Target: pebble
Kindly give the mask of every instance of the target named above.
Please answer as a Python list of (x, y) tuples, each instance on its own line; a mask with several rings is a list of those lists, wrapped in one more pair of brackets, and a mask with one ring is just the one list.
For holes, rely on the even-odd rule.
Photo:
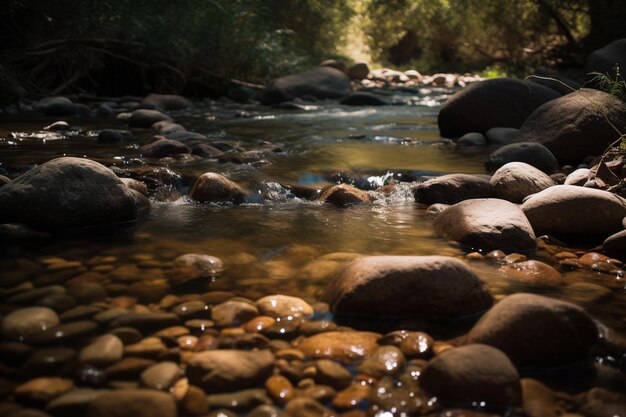
[(557, 417), (557, 407), (555, 393), (549, 388), (540, 382), (536, 380), (528, 378), (521, 379), (521, 381), (524, 413), (529, 417)]
[(247, 417), (287, 417), (284, 411), (274, 406), (270, 405), (260, 405), (251, 410), (247, 415)]
[(570, 285), (564, 288), (563, 291), (564, 296), (576, 302), (583, 303), (600, 303), (608, 301), (614, 296), (613, 292), (609, 289), (600, 285), (594, 284), (593, 283), (579, 282)]
[(96, 322), (87, 320), (73, 322), (60, 324), (54, 327), (48, 329), (36, 335), (31, 337), (32, 343), (43, 344), (68, 343), (86, 337), (94, 335), (98, 331), (98, 326)]
[(109, 322), (109, 328), (124, 327), (133, 327), (145, 334), (160, 330), (161, 329), (179, 324), (180, 320), (179, 317), (172, 313), (130, 313), (126, 314), (123, 314)]
[(28, 377), (42, 375), (55, 375), (67, 365), (73, 361), (76, 356), (76, 352), (74, 349), (66, 348), (47, 348), (35, 351), (19, 368), (19, 375), (23, 377)]
[(197, 300), (182, 303), (174, 307), (171, 311), (182, 319), (205, 318), (210, 318), (210, 310), (204, 301)]
[(270, 328), (275, 325), (276, 321), (274, 318), (267, 316), (257, 316), (244, 324), (243, 327), (246, 332), (255, 333), (264, 333)]
[(351, 373), (345, 368), (335, 361), (327, 359), (321, 359), (314, 362), (317, 370), (315, 377), (315, 381), (320, 384), (329, 386), (339, 390), (346, 388), (350, 385), (352, 378)]
[(207, 399), (211, 407), (215, 407), (228, 408), (234, 410), (248, 410), (260, 405), (268, 405), (272, 404), (272, 400), (267, 395), (265, 389), (249, 389), (240, 391), (228, 393), (212, 394), (207, 396)]
[(365, 404), (368, 400), (372, 392), (372, 388), (368, 384), (354, 383), (347, 388), (337, 393), (332, 403), (334, 407), (340, 410), (346, 410), (359, 407)]
[(124, 356), (130, 356), (148, 358), (156, 358), (163, 354), (167, 352), (167, 348), (160, 338), (152, 337), (148, 337), (134, 344), (125, 346), (124, 352)]
[(179, 403), (179, 407), (183, 413), (193, 416), (198, 416), (207, 414), (209, 410), (209, 403), (206, 395), (203, 390), (196, 386), (190, 385), (187, 391), (184, 396)]
[(63, 378), (47, 377), (41, 377), (25, 382), (14, 389), (14, 394), (18, 400), (29, 403), (44, 404), (74, 388), (74, 384), (72, 380)]
[(413, 331), (399, 330), (385, 335), (378, 343), (382, 345), (387, 345), (387, 344), (399, 347), (403, 354), (408, 358), (414, 359), (419, 358), (427, 358), (431, 356), (434, 342), (433, 338), (426, 333)]
[(297, 346), (305, 355), (319, 359), (323, 358), (334, 359), (344, 363), (348, 363), (368, 356), (374, 352), (378, 347), (377, 341), (381, 338), (380, 334), (370, 332), (348, 331), (345, 332), (334, 331), (322, 333), (306, 338)]
[(108, 392), (99, 396), (88, 405), (87, 417), (135, 417), (139, 416), (162, 417), (177, 417), (178, 414), (175, 401), (172, 395), (155, 390), (147, 389), (127, 389)]
[(406, 361), (405, 357), (401, 350), (397, 347), (388, 345), (380, 347), (371, 354), (367, 356), (363, 362), (356, 368), (363, 374), (377, 378), (389, 375), (394, 375), (400, 372)]
[(217, 305), (211, 309), (211, 317), (212, 319), (218, 327), (230, 327), (242, 324), (258, 316), (259, 312), (257, 308), (253, 305), (242, 301), (231, 300)]
[(287, 403), (285, 407), (285, 412), (292, 417), (338, 417), (339, 414), (329, 409), (314, 399), (304, 397), (306, 398), (295, 398)]
[(86, 388), (80, 388), (65, 393), (48, 403), (46, 407), (46, 410), (57, 416), (82, 416), (86, 415), (88, 405), (101, 395), (108, 392), (108, 390), (98, 390)]
[(137, 379), (144, 370), (155, 364), (155, 361), (149, 359), (130, 357), (123, 359), (115, 364), (110, 366), (105, 369), (105, 373), (109, 379), (114, 379), (133, 380)]
[(1, 329), (2, 336), (12, 340), (25, 340), (39, 335), (48, 329), (54, 327), (60, 323), (58, 315), (52, 310), (46, 307), (30, 307), (17, 310), (9, 314), (2, 320)]
[(265, 380), (265, 388), (270, 397), (274, 399), (278, 404), (283, 404), (295, 397), (295, 391), (293, 386), (289, 380), (283, 376), (279, 375), (274, 375)]
[(79, 354), (79, 360), (83, 363), (88, 363), (96, 365), (108, 365), (117, 362), (122, 358), (124, 350), (124, 346), (121, 340), (116, 336), (111, 334), (107, 334), (100, 337), (95, 341), (81, 350)]
[(175, 259), (175, 264), (178, 266), (185, 266), (193, 268), (202, 275), (200, 276), (211, 277), (222, 271), (224, 267), (222, 260), (214, 256), (202, 254), (195, 254), (192, 253), (188, 254), (182, 255)]
[(523, 284), (547, 287), (559, 287), (562, 283), (561, 274), (555, 269), (549, 265), (540, 261), (530, 260), (529, 261), (519, 262), (506, 265), (501, 267), (500, 270), (507, 278), (517, 281)]
[(63, 312), (63, 313), (59, 315), (60, 321), (63, 322), (77, 321), (90, 319), (98, 313), (102, 312), (102, 308), (96, 306), (86, 305), (79, 305)]
[(310, 305), (300, 298), (283, 295), (273, 295), (269, 296), (263, 297), (256, 301), (256, 306), (261, 314), (275, 318), (282, 318), (292, 316), (309, 316), (313, 314), (313, 309)]
[(140, 341), (143, 337), (141, 333), (137, 330), (131, 327), (119, 327), (110, 331), (109, 335), (110, 334), (117, 336), (121, 340), (124, 345), (128, 345), (136, 343)]
[(139, 379), (140, 383), (143, 387), (151, 388), (164, 391), (169, 391), (174, 386), (177, 381), (183, 377), (183, 373), (178, 365), (173, 362), (166, 361), (151, 366), (142, 372)]

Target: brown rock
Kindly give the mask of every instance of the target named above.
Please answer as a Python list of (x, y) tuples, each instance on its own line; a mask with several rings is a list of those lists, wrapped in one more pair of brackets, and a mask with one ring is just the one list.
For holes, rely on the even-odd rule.
[(335, 331), (318, 334), (304, 339), (297, 347), (306, 355), (311, 357), (320, 359), (324, 358), (333, 359), (346, 363), (361, 359), (369, 355), (375, 351), (378, 346), (376, 342), (381, 336), (380, 334), (368, 332), (350, 331), (341, 332)]
[(162, 417), (176, 417), (178, 414), (174, 397), (171, 395), (157, 390), (141, 389), (129, 389), (109, 392), (98, 397), (89, 404), (87, 417), (135, 417), (139, 416)]
[(530, 261), (519, 262), (506, 265), (500, 268), (500, 271), (504, 273), (509, 278), (524, 284), (537, 286), (550, 287), (557, 287), (561, 285), (563, 281), (559, 272), (551, 266), (539, 261), (529, 260)]
[(332, 186), (322, 192), (318, 198), (319, 201), (336, 205), (345, 205), (361, 203), (370, 202), (371, 200), (367, 192), (360, 190), (353, 186), (346, 184), (341, 184)]
[(243, 203), (247, 193), (242, 187), (222, 175), (215, 173), (203, 173), (198, 179), (191, 190), (189, 195), (193, 199), (200, 202), (222, 203), (231, 202), (229, 203), (239, 204)]
[(48, 377), (42, 377), (40, 378), (33, 379), (20, 385), (15, 388), (14, 394), (18, 400), (30, 403), (46, 403), (74, 388), (74, 384), (72, 380), (62, 378)]

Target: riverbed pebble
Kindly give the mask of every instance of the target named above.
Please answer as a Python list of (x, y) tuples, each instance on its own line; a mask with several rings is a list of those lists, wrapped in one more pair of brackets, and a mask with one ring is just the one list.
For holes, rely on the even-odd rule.
[(479, 198), (486, 198), (495, 197), (495, 190), (492, 184), (486, 179), (475, 175), (463, 174), (449, 174), (443, 176), (428, 180), (415, 186), (413, 191), (416, 201), (422, 204), (431, 205), (437, 203), (448, 204), (452, 205), (468, 199)]
[(45, 307), (28, 307), (14, 311), (3, 318), (1, 326), (2, 335), (8, 339), (19, 340), (23, 340), (31, 338), (59, 324), (60, 321), (58, 316), (52, 309)]

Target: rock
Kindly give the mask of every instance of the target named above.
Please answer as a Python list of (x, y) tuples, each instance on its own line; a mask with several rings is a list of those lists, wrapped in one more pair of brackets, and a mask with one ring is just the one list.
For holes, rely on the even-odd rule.
[(143, 157), (160, 158), (173, 155), (186, 153), (190, 153), (190, 149), (182, 143), (178, 141), (166, 139), (160, 136), (156, 136), (158, 139), (140, 147), (139, 151)]
[(481, 133), (475, 132), (470, 132), (461, 136), (456, 143), (459, 147), (474, 146), (485, 146), (487, 143), (485, 136)]
[(588, 359), (591, 349), (598, 337), (598, 331), (593, 320), (583, 309), (573, 304), (533, 294), (518, 293), (504, 298), (483, 316), (467, 335), (467, 343), (484, 343), (502, 350), (518, 368), (546, 368), (557, 367)]
[(169, 313), (158, 313), (132, 313), (124, 314), (116, 318), (109, 323), (109, 328), (114, 329), (118, 327), (133, 327), (145, 333), (149, 333), (179, 324), (180, 320), (175, 314)]
[(495, 189), (495, 193), (497, 197), (515, 203), (521, 203), (527, 196), (541, 191), (549, 187), (556, 185), (552, 178), (540, 170), (530, 165), (523, 162), (510, 162), (501, 167), (495, 172), (490, 181)]
[(574, 236), (588, 237), (599, 236), (607, 236), (622, 230), (622, 220), (626, 214), (626, 200), (612, 193), (605, 191), (569, 185), (556, 185), (533, 195), (522, 204), (521, 208), (537, 234), (549, 234), (563, 237)]
[(362, 80), (368, 77), (370, 71), (367, 63), (361, 62), (353, 65), (347, 70), (347, 74), (350, 79)]
[(342, 391), (338, 392), (332, 402), (332, 404), (336, 409), (343, 410), (364, 409), (368, 404), (368, 402), (372, 395), (373, 388), (367, 384), (355, 383)]
[(198, 387), (190, 385), (187, 391), (182, 399), (179, 404), (181, 410), (184, 414), (194, 416), (198, 416), (207, 415), (209, 408), (209, 403), (206, 395), (204, 391)]
[(245, 190), (241, 186), (221, 175), (216, 173), (203, 173), (198, 179), (191, 190), (189, 195), (193, 199), (200, 202), (221, 203), (230, 202), (236, 204), (243, 204), (246, 194)]
[(392, 376), (398, 374), (403, 368), (406, 362), (406, 358), (400, 349), (394, 346), (381, 346), (364, 360), (356, 369), (361, 373), (379, 379), (386, 376)]
[(433, 338), (429, 335), (423, 332), (400, 330), (386, 334), (383, 339), (379, 340), (379, 344), (384, 345), (391, 345), (399, 347), (403, 354), (407, 357), (413, 359), (413, 358), (426, 359), (432, 355), (434, 342)]
[(147, 197), (149, 195), (149, 191), (146, 185), (141, 181), (130, 178), (120, 178), (120, 179), (129, 189), (134, 190), (138, 192)]
[(302, 351), (305, 355), (318, 359), (334, 359), (344, 363), (348, 363), (362, 359), (368, 356), (378, 348), (377, 341), (382, 335), (370, 332), (350, 331), (341, 332), (339, 331), (329, 331), (308, 337), (301, 341), (297, 348)]
[(290, 316), (294, 317), (297, 316), (304, 317), (312, 315), (314, 312), (312, 307), (306, 302), (300, 298), (283, 295), (271, 295), (260, 298), (255, 304), (261, 315), (268, 316), (274, 318), (285, 318)]
[(32, 169), (8, 184), (0, 188), (0, 218), (7, 223), (23, 223), (35, 228), (50, 230), (59, 230), (119, 224), (127, 226), (133, 224), (136, 218), (136, 207), (131, 193), (112, 171), (98, 163), (87, 159), (68, 157), (62, 157), (47, 162)]
[(556, 157), (562, 163), (578, 163), (591, 154), (593, 156), (602, 154), (610, 144), (616, 141), (620, 136), (614, 129), (621, 131), (626, 131), (626, 103), (615, 97), (603, 92), (591, 89), (582, 89), (547, 103), (538, 108), (534, 113), (529, 116), (520, 129), (520, 141), (537, 142), (546, 146)]
[(322, 301), (327, 302), (333, 311), (339, 314), (350, 314), (402, 316), (457, 317), (474, 314), (487, 310), (492, 304), (491, 296), (482, 282), (465, 263), (452, 257), (438, 256), (370, 256), (356, 259), (352, 262), (328, 284), (321, 297)]
[(547, 174), (551, 174), (558, 170), (559, 164), (555, 156), (544, 145), (533, 142), (519, 142), (504, 146), (491, 153), (485, 163), (485, 167), (489, 172), (493, 172), (509, 162), (523, 162), (533, 166)]
[(49, 377), (41, 377), (26, 382), (16, 387), (13, 394), (18, 398), (16, 399), (30, 403), (44, 404), (74, 388), (74, 384), (72, 380), (63, 378)]
[(332, 99), (339, 98), (351, 92), (352, 88), (348, 76), (341, 71), (331, 67), (319, 67), (301, 73), (285, 76), (271, 81), (267, 87), (261, 99), (264, 104), (272, 104), (292, 100), (297, 97), (310, 96), (320, 99)]
[(571, 185), (582, 186), (589, 180), (591, 175), (591, 171), (587, 168), (579, 168), (571, 173), (567, 176), (564, 182), (565, 185)]
[(618, 39), (601, 48), (593, 51), (587, 58), (586, 63), (586, 74), (597, 72), (603, 74), (609, 74), (613, 80), (616, 76), (614, 66), (617, 64), (622, 72), (626, 69), (626, 39)]
[(327, 59), (320, 63), (321, 68), (322, 67), (331, 67), (336, 69), (344, 73), (346, 73), (348, 68), (344, 61), (336, 59)]
[(141, 386), (159, 390), (169, 392), (176, 382), (183, 377), (183, 373), (177, 363), (166, 361), (151, 366), (142, 372), (139, 379)]
[(544, 287), (559, 287), (563, 281), (559, 272), (549, 265), (539, 261), (533, 260), (528, 260), (530, 261), (519, 262), (503, 266), (500, 269), (508, 278), (519, 282), (523, 284)]
[(36, 104), (36, 108), (43, 113), (48, 116), (65, 116), (77, 114), (79, 111), (78, 107), (69, 99), (65, 97), (59, 96), (54, 97), (49, 97), (42, 99)]
[(155, 123), (162, 121), (172, 121), (172, 118), (161, 112), (157, 110), (143, 109), (140, 109), (133, 111), (131, 116), (128, 122), (130, 126), (134, 127), (149, 128)]
[(132, 135), (131, 131), (126, 130), (114, 129), (104, 129), (99, 132), (96, 140), (100, 143), (119, 143), (129, 139)]
[(217, 257), (203, 254), (196, 254), (190, 253), (179, 256), (174, 262), (178, 266), (191, 267), (200, 273), (203, 277), (211, 277), (222, 271), (224, 267), (221, 259)]
[(287, 417), (286, 413), (281, 409), (271, 405), (260, 405), (251, 410), (247, 415), (247, 417)]
[(76, 356), (76, 352), (74, 349), (64, 348), (49, 348), (35, 351), (19, 368), (19, 373), (20, 377), (29, 377), (43, 375), (56, 375), (69, 364), (73, 362)]
[(208, 144), (201, 143), (191, 146), (191, 154), (199, 156), (205, 158), (216, 158), (220, 157), (224, 155), (224, 153), (218, 149)]
[(295, 417), (338, 417), (339, 414), (323, 406), (322, 404), (315, 400), (310, 398), (295, 398), (288, 403), (285, 408), (285, 412), (290, 416)]
[(519, 136), (519, 129), (508, 127), (493, 127), (485, 132), (485, 136), (488, 144), (493, 145), (505, 145), (510, 144), (516, 140)]
[(178, 414), (174, 397), (167, 393), (149, 389), (127, 389), (108, 392), (99, 396), (88, 405), (87, 417), (135, 417), (139, 416), (162, 417), (177, 417)]
[(46, 307), (27, 307), (15, 311), (5, 316), (2, 321), (0, 328), (3, 337), (12, 340), (28, 340), (36, 336), (50, 328), (57, 326), (60, 321), (58, 315), (52, 310)]
[(89, 320), (81, 320), (83, 321), (78, 321), (60, 324), (30, 337), (31, 341), (36, 344), (57, 344), (70, 343), (85, 337), (93, 336), (98, 331), (98, 324)]
[(509, 252), (519, 252), (530, 251), (536, 249), (535, 235), (532, 227), (524, 214), (517, 205), (504, 200), (496, 199), (471, 199), (454, 205), (441, 213), (434, 221), (435, 230), (446, 239), (456, 241), (475, 250), (491, 251), (498, 249)]
[(56, 398), (47, 404), (46, 410), (56, 416), (81, 416), (86, 415), (87, 409), (89, 404), (101, 395), (109, 391), (106, 390), (100, 390), (80, 388), (66, 393)]
[(445, 404), (471, 406), (475, 404), (480, 404), (481, 408), (506, 408), (521, 405), (522, 393), (518, 372), (504, 353), (495, 348), (482, 344), (472, 344), (450, 349), (428, 362), (419, 379), (420, 385), (428, 395), (437, 397), (438, 402)]
[(603, 286), (591, 283), (583, 282), (578, 282), (567, 286), (563, 290), (563, 295), (569, 299), (577, 303), (600, 303), (609, 301), (614, 295), (611, 290)]
[(438, 117), (438, 123), (440, 131), (442, 137), (452, 138), (461, 136), (466, 133), (471, 132), (485, 133), (489, 129), (493, 127), (504, 127), (519, 128), (527, 117), (542, 104), (560, 97), (558, 93), (546, 87), (523, 81), (505, 78), (501, 78), (477, 82), (452, 95), (443, 106)]
[(186, 129), (182, 125), (172, 122), (165, 121), (161, 122), (158, 122), (151, 127), (155, 129), (158, 125), (158, 130), (159, 134), (165, 136), (176, 133), (181, 132), (186, 132)]
[(619, 259), (626, 262), (626, 230), (623, 230), (610, 236), (605, 240), (603, 244), (603, 248), (604, 252), (611, 256)]
[(230, 300), (214, 306), (211, 310), (211, 317), (212, 319), (218, 327), (233, 327), (244, 323), (259, 315), (258, 309), (253, 305), (246, 302), (235, 300)]
[(265, 389), (248, 389), (240, 391), (207, 395), (207, 399), (211, 407), (224, 408), (235, 410), (249, 410), (260, 405), (268, 405), (272, 404), (272, 400), (267, 395)]
[(451, 204), (455, 204), (467, 199), (480, 198), (489, 198), (495, 196), (495, 190), (488, 180), (474, 175), (464, 174), (450, 174), (428, 180), (414, 187), (413, 191), (416, 201), (422, 204), (430, 205), (436, 203)]
[(528, 417), (557, 417), (557, 406), (555, 393), (549, 388), (536, 380), (528, 378), (521, 379), (523, 403), (523, 409)]
[(293, 386), (289, 380), (285, 377), (281, 375), (273, 375), (266, 380), (265, 384), (265, 388), (270, 397), (273, 398), (276, 403), (283, 404), (294, 398), (295, 394), (295, 390)]
[(83, 348), (79, 354), (79, 360), (82, 362), (97, 365), (109, 365), (119, 361), (123, 357), (124, 346), (121, 340), (116, 336), (111, 334), (107, 334), (100, 337), (95, 341), (89, 345)]
[(206, 141), (208, 138), (204, 135), (196, 132), (182, 131), (176, 131), (178, 132), (173, 132), (163, 135), (168, 139), (175, 140), (183, 143), (195, 141)]
[(352, 106), (374, 106), (387, 105), (391, 104), (389, 100), (383, 96), (368, 92), (360, 91), (355, 91), (357, 92), (352, 92), (347, 95), (339, 100), (339, 103), (342, 104)]
[(168, 111), (173, 110), (182, 110), (191, 107), (192, 103), (187, 99), (179, 95), (163, 94), (156, 94), (152, 93), (145, 97), (140, 104), (140, 107), (144, 109), (156, 109)]
[(340, 206), (369, 202), (372, 201), (367, 193), (367, 192), (360, 190), (351, 185), (345, 184), (339, 184), (328, 188), (319, 195), (318, 200), (324, 203), (328, 203)]
[(315, 362), (315, 366), (317, 370), (315, 377), (315, 381), (319, 384), (323, 385), (327, 385), (338, 390), (340, 390), (348, 387), (352, 380), (352, 375), (348, 370), (335, 361), (328, 359), (320, 359)]
[(132, 357), (128, 357), (105, 369), (105, 372), (108, 378), (115, 380), (119, 379), (122, 380), (137, 380), (144, 370), (155, 364), (154, 360)]
[(586, 401), (580, 410), (582, 415), (589, 417), (609, 417), (620, 416), (626, 414), (626, 395), (623, 394), (623, 391), (619, 392), (613, 392), (603, 388), (595, 387), (586, 393), (584, 400)]
[(187, 362), (187, 375), (191, 383), (200, 387), (209, 392), (217, 392), (234, 391), (255, 386), (265, 380), (271, 373), (275, 356), (267, 350), (262, 350), (250, 352), (241, 350), (221, 349), (220, 350), (208, 351), (196, 354)]

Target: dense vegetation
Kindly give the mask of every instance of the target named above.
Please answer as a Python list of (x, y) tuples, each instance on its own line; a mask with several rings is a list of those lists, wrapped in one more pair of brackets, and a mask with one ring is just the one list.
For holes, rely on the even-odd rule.
[(293, 71), (336, 56), (346, 42), (346, 33), (355, 34), (354, 24), (378, 64), (417, 65), (419, 70), (461, 70), (499, 64), (515, 68), (534, 66), (546, 62), (563, 62), (581, 52), (626, 35), (626, 5), (620, 0), (355, 0), (341, 2), (330, 0), (182, 0), (173, 2), (157, 0), (4, 0), (0, 5), (3, 23), (0, 27), (0, 99), (7, 101), (47, 94), (86, 92), (108, 95), (143, 94), (148, 91), (175, 91), (190, 94), (216, 94), (237, 80), (261, 84), (271, 77)]

